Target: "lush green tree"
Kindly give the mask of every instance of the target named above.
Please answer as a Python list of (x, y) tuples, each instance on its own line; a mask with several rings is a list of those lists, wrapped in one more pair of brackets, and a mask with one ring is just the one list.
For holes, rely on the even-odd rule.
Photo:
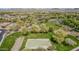
[(48, 32), (49, 28), (45, 25), (47, 24), (42, 23), (44, 24), (40, 24), (41, 32)]
[(64, 42), (64, 37), (66, 37), (67, 33), (63, 30), (61, 29), (59, 29), (53, 32), (55, 33), (52, 35), (55, 41), (59, 43), (59, 44), (63, 42)]
[(29, 32), (27, 28), (25, 27), (27, 26), (23, 26), (21, 29), (21, 31), (23, 35), (27, 35)]
[(32, 24), (32, 32), (40, 32), (41, 28), (40, 29), (39, 25), (35, 24)]

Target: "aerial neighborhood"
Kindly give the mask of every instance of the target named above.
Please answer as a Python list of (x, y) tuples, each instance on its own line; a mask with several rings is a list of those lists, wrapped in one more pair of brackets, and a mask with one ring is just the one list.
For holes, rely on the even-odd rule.
[(37, 9), (29, 8), (31, 9), (26, 8), (28, 9), (12, 8), (14, 9), (10, 8), (12, 9), (0, 9), (0, 51), (79, 51), (79, 9), (73, 8), (74, 9), (70, 9), (66, 8), (68, 9), (51, 8), (49, 9), (50, 8), (43, 9), (39, 8)]

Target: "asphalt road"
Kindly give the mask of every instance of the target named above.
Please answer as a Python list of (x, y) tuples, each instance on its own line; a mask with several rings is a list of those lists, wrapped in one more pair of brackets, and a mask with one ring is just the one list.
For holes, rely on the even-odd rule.
[(75, 50), (78, 51), (79, 51), (79, 49)]
[(0, 29), (0, 41), (2, 40), (4, 33), (5, 35), (6, 30), (2, 29)]

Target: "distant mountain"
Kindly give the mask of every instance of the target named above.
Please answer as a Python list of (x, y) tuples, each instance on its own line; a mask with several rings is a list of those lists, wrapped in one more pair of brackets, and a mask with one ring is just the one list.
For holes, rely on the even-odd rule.
[(79, 8), (0, 8), (0, 11), (9, 11), (22, 12), (26, 12), (37, 11), (50, 12), (79, 12)]

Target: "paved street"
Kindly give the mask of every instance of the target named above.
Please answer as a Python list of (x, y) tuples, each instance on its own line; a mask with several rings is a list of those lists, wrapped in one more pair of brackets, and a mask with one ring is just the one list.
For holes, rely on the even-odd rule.
[(0, 41), (2, 40), (4, 33), (5, 35), (6, 30), (2, 29), (0, 29)]

